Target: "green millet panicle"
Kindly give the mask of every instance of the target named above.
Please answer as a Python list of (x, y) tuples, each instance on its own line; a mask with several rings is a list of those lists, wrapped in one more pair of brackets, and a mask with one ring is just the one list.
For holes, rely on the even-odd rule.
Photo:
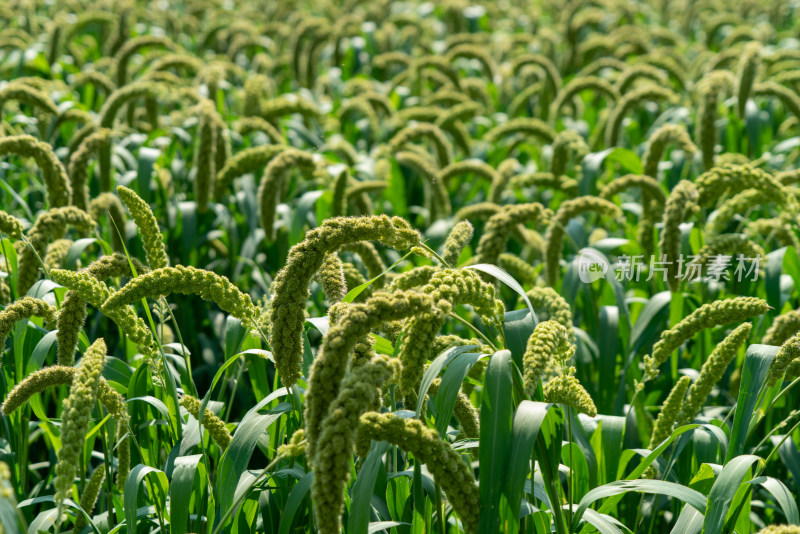
[(222, 120), (217, 113), (214, 103), (207, 99), (203, 99), (198, 106), (199, 120), (197, 131), (197, 142), (195, 148), (194, 167), (196, 172), (195, 181), (195, 197), (197, 204), (198, 210), (201, 214), (207, 210), (214, 179), (216, 175), (217, 131), (218, 131), (217, 122)]
[[(80, 499), (80, 506), (87, 514), (91, 515), (95, 507), (106, 476), (106, 468), (105, 464), (100, 464), (95, 470), (86, 485)], [(75, 523), (75, 529), (82, 529), (87, 525), (87, 521), (84, 515), (79, 513), (76, 518)]]
[(45, 269), (49, 270), (61, 267), (64, 260), (74, 241), (67, 239), (60, 239), (50, 243), (47, 248), (47, 252), (43, 260)]
[(754, 41), (746, 45), (743, 50), (739, 59), (736, 78), (737, 111), (740, 118), (744, 118), (745, 106), (752, 90), (760, 62), (760, 58), (761, 44)]
[(718, 113), (718, 103), (720, 94), (731, 86), (732, 78), (731, 73), (726, 71), (713, 71), (705, 76), (698, 84), (700, 105), (697, 111), (698, 120), (696, 121), (697, 127), (696, 133), (697, 141), (702, 153), (704, 169), (712, 169), (714, 162), (714, 151), (717, 140), (716, 120)]
[(100, 307), (111, 294), (111, 289), (105, 284), (83, 270), (78, 272), (61, 269), (55, 269), (50, 272), (50, 278), (57, 283), (65, 286), (74, 291), (84, 300), (93, 306)]
[(338, 111), (338, 116), (340, 123), (356, 123), (354, 116), (359, 115), (366, 118), (370, 134), (374, 137), (380, 129), (380, 123), (377, 115), (369, 100), (361, 96), (348, 99), (342, 103)]
[(652, 81), (660, 85), (668, 85), (668, 76), (660, 69), (644, 63), (638, 63), (629, 67), (619, 75), (615, 82), (615, 87), (621, 94), (625, 94), (635, 85), (636, 81), (644, 79)]
[(131, 57), (138, 51), (146, 47), (159, 46), (171, 48), (175, 45), (169, 38), (152, 35), (141, 35), (136, 37), (126, 40), (114, 55), (114, 63), (116, 67), (116, 85), (122, 87), (126, 85), (127, 81), (127, 64)]
[(301, 339), (309, 282), (322, 265), (325, 255), (338, 250), (347, 244), (365, 240), (378, 241), (397, 250), (404, 250), (421, 243), (421, 237), (404, 219), (382, 215), (366, 217), (338, 217), (325, 220), (322, 225), (306, 233), (305, 239), (290, 249), (285, 265), (277, 274), (272, 285), (272, 295), (270, 344), (282, 381), (287, 387), (295, 383), (300, 377), (301, 359), (303, 351)]
[(346, 282), (343, 264), (337, 253), (334, 252), (326, 255), (320, 270), (316, 273), (315, 277), (319, 282), (330, 305), (341, 301), (347, 293), (348, 287)]
[(757, 534), (800, 534), (800, 526), (794, 525), (773, 525), (762, 528)]
[(569, 305), (565, 299), (560, 294), (550, 287), (535, 287), (526, 293), (526, 294), (531, 303), (534, 308), (544, 308), (548, 314), (549, 318), (557, 322), (567, 329), (568, 339), (572, 340), (574, 336), (573, 321), (572, 313)]
[(754, 189), (749, 189), (737, 194), (723, 202), (705, 224), (704, 233), (711, 235), (722, 233), (735, 217), (748, 213), (751, 208), (767, 204), (772, 200), (767, 193)]
[(3, 415), (9, 415), (28, 402), (31, 396), (51, 387), (71, 384), (75, 371), (73, 367), (54, 365), (43, 368), (32, 373), (15, 385), (13, 389), (9, 392), (1, 407)]
[(41, 90), (19, 80), (19, 79), (10, 82), (0, 90), (0, 112), (4, 106), (6, 102), (14, 100), (53, 115), (59, 115), (59, 110), (55, 104), (47, 94)]
[(123, 186), (117, 186), (117, 193), (122, 201), (126, 205), (138, 228), (141, 235), (148, 264), (153, 270), (169, 266), (169, 261), (158, 223), (149, 205), (131, 189)]
[(649, 204), (648, 209), (654, 205), (652, 204), (663, 206), (666, 202), (666, 197), (660, 185), (652, 176), (633, 174), (628, 174), (613, 180), (601, 189), (598, 195), (601, 198), (609, 200), (623, 191), (634, 187), (638, 187), (649, 195), (653, 203)]
[[(209, 433), (214, 441), (223, 452), (231, 442), (232, 437), (226, 426), (224, 421), (208, 408), (206, 408), (202, 417), (202, 425)], [(189, 395), (185, 395), (181, 398), (180, 403), (194, 418), (199, 420), (201, 401), (194, 397)]]
[(411, 270), (395, 275), (386, 291), (391, 293), (395, 291), (404, 291), (426, 285), (435, 273), (439, 272), (440, 268), (436, 266), (426, 265), (412, 268)]
[(452, 62), (459, 58), (473, 59), (478, 61), (484, 70), (484, 73), (489, 80), (495, 80), (495, 74), (498, 68), (494, 60), (485, 47), (476, 44), (466, 43), (462, 43), (449, 49), (446, 55), (447, 59)]
[(546, 256), (546, 271), (548, 283), (553, 286), (558, 282), (560, 266), (559, 262), (561, 257), (563, 242), (568, 222), (576, 216), (589, 212), (594, 212), (600, 215), (616, 218), (620, 217), (622, 213), (619, 207), (607, 200), (598, 197), (584, 196), (562, 202), (551, 221), (544, 236), (547, 243)]
[(27, 232), (28, 244), (22, 249), (19, 259), (18, 294), (22, 295), (26, 293), (38, 278), (40, 262), (44, 259), (49, 243), (55, 239), (61, 238), (64, 234), (68, 225), (72, 226), (77, 230), (84, 233), (88, 232), (95, 226), (95, 222), (87, 213), (72, 206), (54, 208), (40, 214), (33, 226)]
[(510, 274), (522, 285), (534, 286), (540, 277), (538, 273), (531, 263), (521, 258), (514, 254), (507, 253), (503, 253), (498, 256), (498, 264), (502, 269)]
[(441, 217), (448, 217), (452, 210), (448, 193), (444, 182), (437, 179), (438, 170), (428, 156), (410, 151), (400, 151), (395, 154), (395, 158), (399, 165), (413, 169), (428, 181), (430, 192), (426, 204), (429, 213), (430, 220), (433, 221)]
[(403, 328), (403, 342), (397, 354), (403, 364), (400, 383), (400, 391), (407, 395), (413, 394), (417, 389), (423, 374), (425, 365), (430, 357), (434, 356), (430, 350), (448, 315), (460, 304), (470, 304), (486, 325), (501, 328), (499, 317), (503, 317), (504, 313), (502, 302), (496, 299), (494, 285), (484, 282), (475, 270), (463, 270), (443, 269), (435, 274), (428, 283), (419, 290), (424, 294), (430, 295), (436, 307), (428, 312), (416, 314), (407, 321)]
[[(478, 439), (480, 434), (479, 421), (479, 413), (472, 404), (468, 396), (459, 391), (455, 401), (453, 412), (461, 427), (460, 436), (471, 439)], [(429, 388), (429, 394), (436, 395), (442, 379), (437, 378), (431, 384)]]
[(262, 103), (259, 117), (274, 123), (278, 119), (284, 116), (294, 114), (299, 114), (307, 118), (314, 118), (320, 115), (320, 110), (311, 102), (305, 99), (299, 98), (295, 95), (288, 95), (261, 102)]
[(0, 310), (0, 366), (2, 363), (2, 353), (4, 350), (6, 340), (16, 322), (25, 319), (36, 316), (43, 317), (47, 323), (55, 323), (55, 309), (43, 300), (30, 297), (24, 297)]
[(11, 289), (8, 283), (5, 278), (0, 277), (0, 305), (4, 307), (11, 302), (12, 296)]
[(100, 128), (84, 139), (78, 146), (75, 152), (71, 153), (69, 165), (69, 174), (73, 196), (73, 204), (81, 210), (88, 211), (90, 199), (88, 182), (89, 178), (89, 163), (91, 159), (98, 151), (102, 147), (111, 142), (114, 131), (107, 128)]
[(467, 205), (458, 210), (454, 216), (454, 221), (458, 222), (466, 220), (474, 221), (479, 220), (485, 220), (498, 213), (503, 208), (500, 205), (492, 202), (479, 202), (479, 203)]
[(497, 171), (483, 161), (476, 159), (468, 159), (452, 163), (439, 171), (436, 176), (437, 181), (441, 181), (446, 185), (450, 183), (455, 177), (467, 174), (473, 174), (478, 177), (494, 182), (496, 178)]
[(453, 266), (457, 265), (460, 256), (463, 250), (470, 242), (473, 236), (474, 228), (469, 221), (461, 221), (454, 226), (448, 235), (443, 247), (442, 258), (448, 265)]
[[(143, 97), (155, 98), (166, 89), (164, 86), (151, 80), (141, 80), (120, 87), (108, 96), (103, 105), (99, 113), (98, 122), (99, 126), (105, 128), (113, 128), (116, 117), (120, 109), (132, 100)], [(107, 175), (101, 182), (110, 179)], [(105, 159), (101, 154), (101, 165)]]
[(557, 68), (550, 58), (542, 54), (530, 53), (526, 53), (515, 58), (511, 65), (511, 71), (515, 76), (519, 76), (523, 68), (530, 65), (534, 65), (544, 70), (547, 75), (548, 84), (553, 94), (557, 93), (562, 84), (561, 76)]
[(563, 175), (558, 176), (550, 172), (534, 172), (530, 173), (519, 174), (510, 179), (509, 184), (514, 189), (518, 188), (535, 187), (541, 190), (543, 188), (550, 188), (569, 196), (575, 196), (578, 191), (578, 181)]
[(691, 382), (691, 378), (687, 376), (683, 376), (677, 382), (670, 392), (661, 409), (653, 427), (649, 444), (649, 448), (654, 448), (668, 438), (672, 431), (681, 409), (684, 404), (684, 398), (687, 390)]
[(552, 144), (556, 136), (555, 131), (547, 124), (539, 119), (531, 118), (516, 118), (495, 127), (484, 134), (483, 139), (492, 146), (499, 143), (501, 139), (517, 134), (523, 134), (528, 137), (532, 136), (537, 137), (544, 142), (548, 144)]
[(390, 414), (381, 414), (374, 412), (369, 412), (361, 416), (359, 424), (359, 440), (387, 441), (415, 455), (419, 460), (427, 465), (435, 480), (443, 489), (453, 508), (460, 516), (467, 534), (476, 534), (478, 530), (478, 519), (480, 507), (479, 492), (470, 467), (462, 461), (460, 455), (439, 437), (435, 430), (427, 428), (418, 419), (406, 419)]
[(238, 152), (232, 157), (227, 159), (225, 166), (221, 169), (217, 169), (216, 178), (214, 184), (214, 196), (218, 201), (228, 189), (235, 178), (244, 174), (254, 172), (260, 168), (270, 163), (272, 159), (280, 153), (287, 149), (286, 146), (275, 144), (267, 144), (245, 149)]
[(767, 81), (753, 85), (752, 96), (761, 96), (774, 97), (780, 100), (785, 109), (791, 113), (797, 118), (800, 118), (800, 98), (793, 90), (783, 86), (773, 81)]
[(348, 209), (346, 193), (350, 179), (351, 181), (350, 174), (347, 168), (345, 168), (335, 176), (333, 183), (333, 197), (331, 211), (331, 216), (343, 216), (347, 215)]
[(715, 256), (723, 255), (731, 257), (732, 261), (737, 262), (740, 255), (746, 259), (751, 258), (765, 258), (766, 255), (763, 249), (747, 237), (741, 234), (723, 234), (711, 238), (697, 253), (696, 263), (700, 265), (706, 265)]
[(214, 302), (224, 311), (240, 319), (247, 325), (255, 327), (258, 313), (249, 296), (243, 293), (225, 277), (210, 271), (188, 266), (179, 266), (156, 269), (132, 279), (122, 288), (110, 296), (102, 306), (102, 312), (108, 313), (114, 310), (137, 302), (144, 298), (156, 298), (174, 293), (196, 294), (205, 300)]
[(687, 180), (682, 180), (672, 189), (665, 206), (663, 220), (663, 227), (658, 245), (662, 258), (669, 262), (667, 272), (669, 287), (673, 292), (678, 290), (680, 286), (679, 269), (678, 261), (681, 250), (681, 235), (680, 224), (688, 219), (699, 210), (697, 189), (693, 183)]
[(790, 246), (800, 250), (800, 244), (794, 231), (791, 223), (783, 218), (780, 217), (771, 219), (759, 219), (748, 223), (744, 230), (747, 235), (752, 238), (762, 237), (766, 240), (773, 239), (777, 242), (779, 247)]
[(549, 115), (550, 120), (554, 122), (558, 119), (561, 108), (568, 102), (571, 102), (575, 96), (584, 91), (591, 90), (595, 93), (603, 94), (611, 103), (615, 103), (620, 97), (618, 91), (606, 80), (602, 78), (593, 76), (582, 76), (574, 79), (561, 89), (556, 98), (551, 105)]
[(772, 175), (761, 169), (747, 165), (725, 164), (714, 168), (704, 173), (695, 180), (695, 184), (699, 193), (698, 204), (704, 207), (710, 206), (726, 195), (730, 196), (746, 190), (756, 190), (764, 192), (770, 198), (782, 205), (786, 202), (789, 196), (787, 191)]
[(672, 103), (678, 101), (678, 96), (673, 92), (667, 88), (651, 85), (646, 86), (633, 90), (624, 95), (617, 103), (609, 117), (605, 132), (605, 143), (607, 147), (611, 147), (616, 146), (624, 117), (634, 107), (646, 101), (655, 101), (662, 100)]
[[(360, 242), (349, 243), (342, 247), (342, 251), (350, 252), (358, 255), (367, 271), (368, 277), (372, 279), (377, 277), (386, 271), (386, 265), (376, 247), (368, 241), (358, 241)], [(372, 285), (376, 288), (382, 288), (385, 283), (385, 278), (381, 277), (374, 281)]]
[[(71, 366), (74, 362), (74, 356), (77, 349), (80, 331), (87, 316), (86, 306), (88, 302), (83, 299), (77, 291), (71, 289), (66, 293), (57, 316), (58, 364)], [(103, 256), (90, 264), (85, 271), (90, 276), (101, 282), (109, 278), (122, 276), (132, 277), (131, 267), (127, 257), (121, 253), (117, 252), (112, 255)], [(94, 301), (96, 306), (101, 305), (110, 293), (98, 284), (97, 291)], [(135, 259), (131, 259), (137, 273), (144, 273), (150, 270)], [(91, 285), (85, 285), (87, 290)]]
[(96, 91), (104, 96), (106, 96), (116, 90), (116, 84), (107, 76), (101, 72), (92, 70), (85, 70), (73, 76), (71, 83), (72, 87), (79, 87), (89, 84), (93, 85)]
[(501, 210), (490, 218), (486, 225), (476, 250), (476, 263), (490, 263), (495, 264), (499, 255), (505, 251), (505, 245), (512, 228), (522, 223), (531, 222), (548, 222), (553, 213), (539, 203), (522, 204), (503, 206)]
[[(233, 125), (234, 130), (243, 136), (248, 135), (253, 132), (259, 131), (264, 133), (274, 145), (283, 145), (285, 140), (281, 132), (271, 123), (260, 117), (244, 117), (236, 121)], [(272, 145), (260, 145), (252, 148), (259, 148), (265, 146), (274, 146)], [(237, 155), (247, 150), (253, 149), (246, 149)]]
[(122, 203), (117, 195), (110, 192), (104, 192), (91, 199), (89, 206), (89, 214), (95, 221), (99, 221), (101, 217), (105, 216), (110, 219), (107, 220), (111, 237), (112, 249), (119, 251), (123, 250), (122, 238), (124, 237), (125, 225), (127, 220)]
[(658, 369), (678, 347), (703, 330), (713, 327), (741, 321), (766, 313), (770, 308), (765, 300), (752, 297), (736, 297), (704, 304), (669, 329), (662, 332), (659, 340), (653, 347), (652, 355), (644, 357), (645, 382), (655, 378), (658, 373)]
[[(368, 280), (355, 265), (349, 262), (343, 262), (342, 267), (347, 291), (366, 283)], [(369, 298), (373, 293), (375, 288), (368, 286), (362, 292), (365, 298)]]
[(279, 455), (285, 458), (295, 458), (304, 455), (306, 451), (306, 445), (304, 429), (300, 428), (293, 433), (288, 443), (278, 447), (278, 455)]
[(358, 426), (360, 416), (374, 404), (380, 388), (396, 374), (399, 368), (399, 363), (396, 359), (381, 355), (377, 355), (368, 363), (352, 371), (350, 375), (344, 378), (339, 394), (330, 406), (326, 416), (322, 421), (319, 440), (311, 464), (315, 474), (312, 490), (320, 532), (332, 534), (341, 532), (340, 520), (344, 507), (344, 493), (350, 474), (350, 460)]
[(752, 323), (744, 323), (732, 331), (721, 343), (717, 345), (703, 365), (697, 379), (689, 388), (686, 400), (682, 405), (675, 426), (682, 426), (690, 423), (702, 409), (709, 394), (722, 377), (727, 367), (735, 357), (740, 346), (746, 342), (752, 329)]
[[(322, 346), (311, 368), (306, 395), (305, 412), (305, 428), (308, 441), (309, 452), (313, 457), (322, 422), (331, 404), (339, 394), (342, 377), (346, 376), (353, 349), (358, 342), (369, 333), (387, 323), (404, 319), (414, 315), (433, 313), (433, 300), (430, 295), (415, 291), (396, 292), (391, 293), (377, 292), (364, 303), (349, 304), (324, 337)], [(273, 354), (276, 345), (272, 342)], [(300, 367), (299, 360), (294, 366)]]
[(543, 392), (545, 402), (562, 404), (573, 408), (580, 412), (592, 417), (597, 416), (597, 410), (592, 398), (574, 375), (575, 371), (575, 367), (570, 367), (567, 374), (550, 379), (544, 387)]
[(792, 310), (775, 318), (773, 322), (762, 339), (762, 343), (768, 345), (779, 346), (792, 336), (800, 331), (800, 310)]
[(48, 204), (52, 208), (68, 206), (72, 198), (72, 190), (66, 171), (49, 144), (28, 135), (20, 135), (0, 138), (0, 157), (13, 154), (23, 157), (33, 158), (37, 165), (41, 169), (42, 177), (45, 183)]
[(782, 344), (777, 352), (768, 372), (767, 379), (767, 384), (771, 387), (778, 383), (784, 376), (789, 368), (793, 365), (796, 360), (800, 359), (800, 334), (796, 334), (789, 338)]
[(18, 239), (22, 236), (23, 228), (21, 222), (15, 217), (9, 214), (4, 211), (0, 210), (0, 233), (5, 234), (12, 239)]
[(71, 385), (68, 398), (63, 401), (62, 424), (61, 432), (62, 446), (58, 453), (58, 461), (55, 467), (56, 476), (54, 483), (56, 490), (55, 499), (60, 511), (69, 494), (80, 460), (86, 435), (90, 429), (89, 422), (92, 410), (97, 399), (102, 370), (105, 364), (107, 348), (103, 340), (98, 338), (87, 350), (80, 362)]
[(529, 338), (522, 358), (523, 364), (523, 377), (526, 395), (531, 397), (538, 386), (540, 380), (546, 377), (556, 369), (556, 361), (566, 361), (574, 355), (575, 347), (571, 344), (568, 330), (561, 324), (553, 320), (539, 322)]
[(100, 308), (102, 312), (111, 318), (117, 325), (139, 348), (153, 367), (154, 377), (161, 368), (161, 360), (158, 346), (150, 330), (136, 313), (133, 307), (129, 305), (103, 309), (104, 302), (110, 297), (111, 291), (109, 287), (85, 271), (77, 272), (59, 269), (55, 269), (50, 272), (50, 279), (76, 292), (78, 297), (95, 307)]
[(99, 129), (99, 126), (94, 122), (89, 122), (85, 124), (74, 133), (71, 138), (68, 145), (68, 153), (73, 154), (84, 140)]
[(344, 191), (345, 205), (349, 205), (350, 203), (354, 203), (356, 210), (362, 215), (370, 215), (374, 213), (372, 205), (372, 200), (367, 193), (379, 192), (389, 187), (391, 183), (378, 180), (367, 180), (363, 181), (355, 181)]
[(262, 226), (265, 231), (267, 240), (271, 241), (275, 239), (274, 232), (275, 213), (284, 182), (289, 172), (294, 169), (300, 170), (312, 178), (322, 177), (327, 174), (320, 166), (312, 154), (298, 149), (289, 148), (279, 153), (270, 161), (265, 170), (258, 189), (258, 201)]
[(609, 200), (615, 195), (628, 188), (633, 187), (641, 187), (641, 198), (640, 202), (643, 208), (637, 232), (638, 240), (646, 256), (652, 255), (654, 249), (653, 232), (656, 223), (662, 218), (666, 201), (666, 197), (660, 185), (656, 179), (647, 175), (641, 175), (629, 174), (613, 180), (600, 191), (599, 196)]
[(563, 130), (556, 135), (552, 147), (552, 153), (550, 171), (556, 176), (565, 175), (570, 158), (573, 158), (577, 162), (581, 161), (584, 156), (589, 153), (589, 148), (581, 135), (576, 130)]

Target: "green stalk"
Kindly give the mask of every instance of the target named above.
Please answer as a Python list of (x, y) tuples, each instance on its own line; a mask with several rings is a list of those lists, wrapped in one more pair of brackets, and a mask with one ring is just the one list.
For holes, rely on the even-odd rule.
[(556, 534), (569, 534), (563, 514), (563, 510), (560, 505), (561, 501), (559, 490), (560, 484), (557, 478), (558, 473), (553, 473), (550, 463), (550, 459), (544, 439), (540, 431), (536, 439), (535, 446), (535, 452), (539, 459), (539, 464), (545, 484), (545, 490), (549, 498), (556, 528)]

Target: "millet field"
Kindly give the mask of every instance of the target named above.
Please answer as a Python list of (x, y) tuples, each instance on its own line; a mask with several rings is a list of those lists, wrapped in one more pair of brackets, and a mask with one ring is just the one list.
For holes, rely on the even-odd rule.
[(5, 0), (0, 12), (0, 533), (320, 534), (799, 534), (800, 528), (800, 2), (780, 0), (481, 0), (405, 1), (383, 0)]

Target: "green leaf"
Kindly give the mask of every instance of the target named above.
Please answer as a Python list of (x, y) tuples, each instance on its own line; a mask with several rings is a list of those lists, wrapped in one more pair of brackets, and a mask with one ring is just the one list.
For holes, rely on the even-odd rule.
[(622, 495), (631, 491), (666, 495), (681, 500), (701, 512), (705, 512), (706, 506), (706, 499), (704, 495), (681, 484), (660, 480), (638, 479), (640, 480), (625, 480), (617, 481), (597, 487), (588, 492), (581, 501), (573, 517), (573, 527), (576, 528), (584, 513), (592, 503), (600, 499), (618, 495)]
[(518, 406), (513, 419), (510, 440), (511, 444), (508, 467), (508, 475), (505, 482), (504, 491), (509, 513), (516, 515), (520, 508), (525, 482), (530, 472), (530, 462), (538, 433), (553, 404), (523, 400)]
[(743, 452), (749, 427), (759, 402), (762, 390), (765, 385), (768, 371), (779, 347), (755, 344), (748, 347), (742, 369), (741, 380), (731, 434), (731, 442), (726, 457), (726, 463)]
[(169, 489), (169, 483), (164, 472), (155, 468), (141, 464), (139, 464), (132, 469), (129, 475), (124, 488), (123, 494), (126, 522), (129, 532), (133, 533), (136, 532), (136, 512), (138, 508), (138, 499), (139, 487), (146, 477), (150, 476), (157, 494), (151, 496), (157, 504), (162, 510), (166, 509), (166, 499)]
[(225, 333), (225, 358), (226, 360), (234, 356), (241, 348), (243, 342), (249, 331), (238, 318), (231, 316), (226, 316)]
[(302, 477), (291, 491), (282, 512), (279, 527), (278, 534), (290, 534), (295, 516), (311, 486), (313, 482), (313, 472), (309, 472)]
[(219, 463), (219, 472), (217, 478), (217, 500), (223, 515), (233, 506), (235, 492), (242, 474), (246, 470), (259, 439), (269, 426), (284, 414), (289, 409), (276, 410), (276, 413), (271, 413), (264, 415), (259, 414), (257, 410), (264, 406), (260, 403), (247, 412), (237, 427), (230, 444), (225, 451)]
[(708, 496), (708, 508), (705, 514), (704, 529), (706, 533), (721, 533), (729, 510), (740, 485), (754, 463), (763, 461), (760, 457), (753, 455), (742, 455), (734, 458), (727, 462), (718, 476), (711, 489)]
[(522, 368), (522, 357), (526, 349), (528, 341), (534, 329), (534, 324), (530, 317), (530, 310), (525, 309), (506, 312), (504, 318), (504, 330), (506, 346), (511, 352), (513, 360), (518, 367)]
[(201, 454), (187, 456), (180, 456), (175, 460), (170, 489), (170, 534), (186, 534), (187, 523), (190, 511), (190, 502), (197, 470), (202, 458)]
[(343, 303), (350, 303), (368, 287), (377, 280), (379, 279), (412, 254), (412, 252), (409, 252), (402, 257), (377, 276), (366, 282), (350, 290), (343, 299)]
[(796, 525), (800, 524), (800, 515), (795, 498), (785, 484), (779, 480), (771, 477), (761, 476), (748, 482), (750, 484), (759, 484), (772, 495), (785, 517), (787, 524)]
[(476, 264), (463, 267), (466, 269), (475, 269), (490, 275), (496, 278), (508, 286), (523, 298), (530, 312), (532, 329), (538, 324), (538, 319), (530, 301), (522, 286), (508, 273), (496, 266), (491, 264)]
[(97, 241), (95, 238), (83, 238), (75, 241), (70, 247), (63, 261), (62, 268), (71, 270), (75, 268), (79, 259), (80, 259), (83, 253), (86, 249)]
[(508, 452), (512, 447), (512, 421), (514, 410), (512, 395), (513, 381), (511, 353), (507, 349), (496, 352), (491, 358), (486, 373), (480, 413), (480, 439), (479, 458), (480, 462), (479, 485), (481, 506), (479, 524), (480, 532), (499, 532), (500, 524), (500, 501), (503, 490), (506, 486), (506, 475), (508, 467)]
[(438, 356), (434, 360), (425, 371), (418, 392), (418, 397), (416, 409), (416, 417), (420, 416), (424, 405), (426, 396), (431, 384), (438, 376), (442, 369), (448, 365), (451, 361), (459, 355), (479, 347), (476, 345), (467, 345), (452, 347), (446, 350)]
[(309, 222), (309, 215), (314, 213), (314, 206), (316, 202), (326, 191), (321, 190), (307, 192), (302, 195), (297, 203), (295, 214), (292, 218), (290, 233), (290, 243), (297, 243), (301, 241), (303, 237), (305, 225)]
[(378, 335), (373, 333), (369, 333), (369, 338), (374, 342), (373, 347), (377, 353), (391, 356), (394, 355), (394, 347), (389, 340)]
[(382, 459), (390, 447), (387, 442), (373, 442), (367, 456), (362, 465), (352, 489), (351, 503), (348, 522), (348, 532), (364, 532), (368, 527), (371, 509), (371, 503), (377, 477), (382, 465)]
[(57, 331), (52, 331), (43, 336), (36, 345), (27, 363), (26, 372), (26, 376), (37, 370), (41, 369), (48, 355), (56, 343)]
[(435, 396), (436, 416), (436, 428), (440, 435), (444, 438), (448, 426), (452, 416), (458, 394), (462, 384), (467, 374), (474, 364), (487, 355), (483, 354), (469, 353), (456, 358), (450, 362), (443, 376), (437, 392)]

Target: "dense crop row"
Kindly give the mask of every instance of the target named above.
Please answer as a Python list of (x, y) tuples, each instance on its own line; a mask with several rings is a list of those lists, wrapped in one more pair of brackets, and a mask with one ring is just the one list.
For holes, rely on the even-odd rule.
[(359, 2), (43, 2), (14, 0), (0, 8), (0, 532), (228, 532), (551, 533), (800, 533), (800, 410), (800, 321), (799, 192), (800, 64), (795, 7), (787, 2), (644, 1), (576, 0), (569, 3)]

